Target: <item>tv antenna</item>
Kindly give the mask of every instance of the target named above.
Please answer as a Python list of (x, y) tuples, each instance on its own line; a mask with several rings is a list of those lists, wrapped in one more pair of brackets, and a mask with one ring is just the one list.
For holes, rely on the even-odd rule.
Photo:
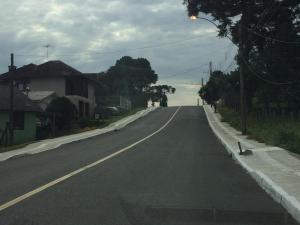
[(49, 48), (51, 47), (53, 47), (49, 44), (46, 45), (41, 47), (47, 48), (46, 49), (46, 59), (48, 62), (49, 52)]

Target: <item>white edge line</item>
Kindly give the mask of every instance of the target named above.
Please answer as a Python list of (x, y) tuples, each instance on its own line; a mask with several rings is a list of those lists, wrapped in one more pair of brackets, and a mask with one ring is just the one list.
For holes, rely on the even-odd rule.
[(178, 107), (178, 108), (167, 122), (160, 128), (156, 131), (151, 134), (132, 144), (107, 156), (103, 158), (85, 166), (68, 174), (50, 182), (33, 190), (14, 199), (1, 205), (0, 206), (0, 212), (28, 198), (38, 193), (70, 178), (86, 170), (95, 166), (124, 152), (141, 143), (145, 141), (161, 131), (172, 121), (181, 107)]

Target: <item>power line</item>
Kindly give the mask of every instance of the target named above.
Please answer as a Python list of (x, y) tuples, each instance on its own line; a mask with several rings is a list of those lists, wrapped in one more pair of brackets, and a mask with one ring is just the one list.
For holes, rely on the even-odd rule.
[[(300, 42), (293, 42), (281, 40), (275, 38), (267, 37), (263, 35), (258, 33), (250, 28), (249, 28), (245, 26), (243, 26), (243, 29), (245, 29), (254, 34), (263, 38), (274, 41), (287, 44), (296, 44), (296, 45), (300, 44)], [(213, 21), (203, 17), (200, 17), (198, 18), (206, 20), (211, 23), (218, 28), (218, 25), (214, 22)], [(231, 37), (226, 33), (225, 32), (225, 37), (226, 37), (233, 42), (233, 44), (237, 46), (238, 47), (239, 47), (238, 45), (234, 43), (232, 37)]]
[[(124, 52), (129, 51), (141, 50), (155, 48), (173, 45), (186, 42), (189, 41), (196, 40), (204, 36), (209, 36), (212, 34), (210, 33), (206, 34), (199, 35), (196, 37), (179, 40), (168, 42), (163, 43), (159, 44), (148, 45), (135, 48), (121, 49), (113, 51), (93, 52), (74, 53), (60, 54), (54, 54), (52, 55), (58, 57), (61, 56), (69, 56), (88, 55), (94, 55), (111, 54)], [(31, 56), (33, 57), (40, 56), (42, 55), (26, 54), (15, 54), (18, 56)]]
[(247, 66), (250, 72), (255, 76), (261, 80), (267, 83), (274, 85), (279, 85), (277, 86), (284, 85), (291, 85), (296, 83), (300, 83), (300, 80), (291, 81), (285, 82), (279, 82), (270, 80), (261, 76), (257, 74), (247, 62), (243, 56), (242, 59)]
[(224, 73), (228, 72), (230, 68), (231, 69), (235, 63), (235, 59), (233, 59), (226, 69), (225, 68)]
[(280, 40), (275, 38), (267, 37), (261, 34), (260, 34), (253, 30), (249, 28), (245, 27), (245, 28), (253, 34), (254, 34), (260, 37), (265, 38), (265, 39), (274, 41), (287, 44), (294, 44), (298, 45), (299, 44), (300, 46), (300, 42), (295, 42)]
[(202, 68), (203, 68), (203, 67), (208, 65), (208, 63), (204, 63), (206, 64), (202, 64), (199, 66), (185, 70), (180, 73), (182, 74), (176, 74), (164, 76), (160, 77), (163, 79), (164, 78), (169, 78), (173, 77), (182, 76), (183, 73), (187, 73), (198, 70)]

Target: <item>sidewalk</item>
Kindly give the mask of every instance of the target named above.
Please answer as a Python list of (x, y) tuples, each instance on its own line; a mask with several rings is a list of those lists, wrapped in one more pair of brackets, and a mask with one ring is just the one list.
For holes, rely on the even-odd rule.
[[(299, 223), (300, 221), (300, 156), (287, 151), (278, 147), (270, 146), (248, 139), (239, 132), (226, 123), (220, 122), (221, 115), (214, 113), (210, 106), (205, 105), (204, 108), (209, 124), (216, 135), (225, 147), (228, 152), (241, 166), (247, 170), (252, 177), (256, 180), (258, 184), (289, 212)], [(238, 140), (241, 144), (243, 149), (250, 149), (253, 151), (253, 155), (243, 156), (239, 155)]]
[(27, 145), (26, 147), (6, 152), (0, 154), (0, 162), (15, 157), (28, 154), (35, 154), (46, 151), (58, 148), (59, 146), (84, 139), (89, 138), (109, 132), (120, 129), (124, 127), (130, 123), (140, 118), (145, 116), (149, 113), (157, 109), (157, 107), (152, 107), (138, 112), (135, 114), (124, 118), (118, 121), (113, 123), (108, 126), (101, 129), (97, 129), (90, 131), (60, 137), (52, 139), (48, 139), (36, 142), (32, 144)]

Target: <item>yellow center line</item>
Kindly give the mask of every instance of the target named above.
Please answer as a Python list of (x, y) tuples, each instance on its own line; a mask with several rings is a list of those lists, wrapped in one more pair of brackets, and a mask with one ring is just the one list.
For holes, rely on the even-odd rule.
[(35, 189), (16, 198), (12, 200), (1, 205), (0, 206), (0, 211), (2, 211), (22, 201), (51, 187), (68, 179), (88, 169), (100, 164), (105, 161), (114, 157), (124, 152), (141, 143), (145, 141), (161, 131), (172, 121), (177, 113), (180, 109), (182, 107), (178, 107), (177, 109), (168, 121), (160, 128), (151, 134), (130, 145), (115, 152), (109, 155), (94, 162), (74, 171), (61, 177), (46, 184)]

